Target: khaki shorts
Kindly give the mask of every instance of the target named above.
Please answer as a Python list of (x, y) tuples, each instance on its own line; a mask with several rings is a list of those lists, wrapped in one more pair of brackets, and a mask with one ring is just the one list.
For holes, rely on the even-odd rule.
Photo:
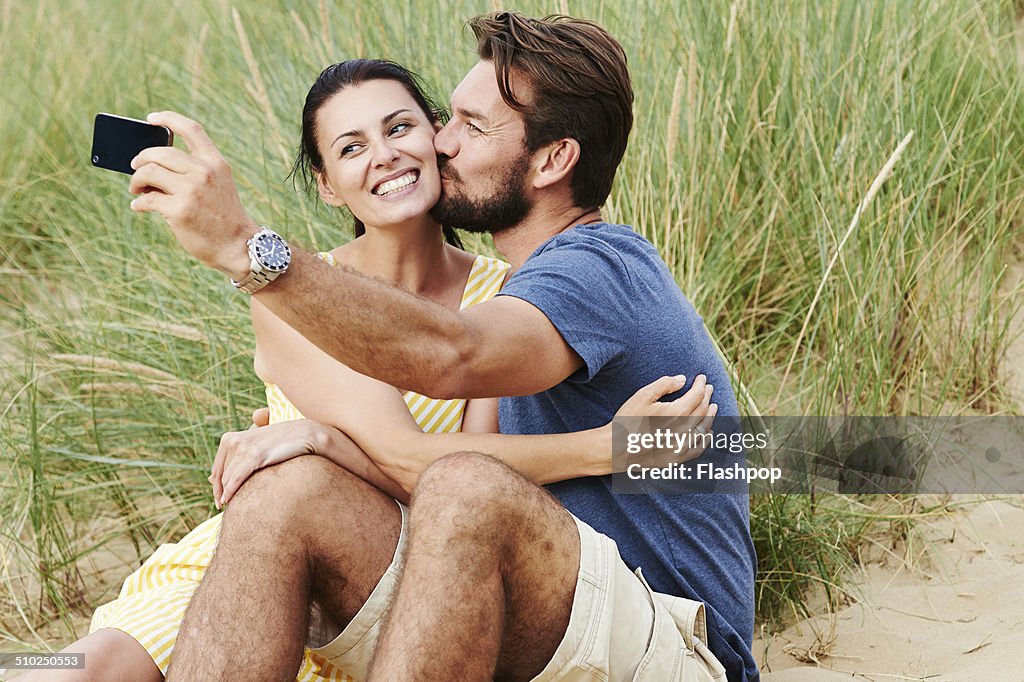
[[(704, 603), (651, 591), (639, 568), (634, 574), (621, 560), (615, 542), (573, 516), (580, 534), (581, 546), (580, 566), (568, 628), (550, 662), (535, 680), (647, 680), (660, 682), (726, 680), (724, 668), (707, 647)], [(365, 678), (384, 616), (399, 581), (407, 534), (407, 509), (402, 505), (402, 529), (394, 559), (363, 607), (343, 631), (326, 645), (312, 649), (312, 653), (357, 679)]]

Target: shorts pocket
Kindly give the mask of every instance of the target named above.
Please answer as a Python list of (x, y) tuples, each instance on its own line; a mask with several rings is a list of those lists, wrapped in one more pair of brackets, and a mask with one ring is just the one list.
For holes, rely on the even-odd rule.
[(632, 678), (636, 682), (672, 682), (681, 679), (684, 663), (685, 646), (679, 633), (666, 610), (658, 602), (653, 591), (643, 577), (641, 568), (634, 572), (645, 588), (654, 613), (652, 629), (646, 651)]
[(725, 668), (703, 641), (697, 640), (695, 644), (695, 648), (692, 652), (688, 651), (685, 661), (685, 665), (696, 667), (699, 676), (695, 676), (694, 679), (706, 679), (715, 682), (726, 682), (727, 678)]
[(704, 607), (702, 602), (655, 592), (650, 587), (638, 567), (636, 574), (649, 594), (655, 612), (654, 625), (647, 651), (633, 678), (637, 682), (655, 681), (712, 682), (726, 681), (725, 669), (708, 648)]

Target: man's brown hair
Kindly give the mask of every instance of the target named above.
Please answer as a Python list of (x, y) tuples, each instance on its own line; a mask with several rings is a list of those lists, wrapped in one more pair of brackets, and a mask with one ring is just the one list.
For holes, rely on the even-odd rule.
[[(478, 41), (478, 55), (483, 60), (493, 62), (500, 92), (507, 105), (524, 114), (527, 150), (531, 152), (558, 139), (573, 138), (580, 144), (580, 157), (572, 175), (571, 186), (574, 203), (581, 208), (595, 208), (603, 204), (609, 195), (616, 170), (623, 156), (633, 121), (633, 93), (624, 51), (619, 43), (595, 22), (554, 14), (541, 19), (529, 18), (515, 12), (497, 12), (474, 17), (468, 23)], [(532, 88), (531, 102), (516, 100), (509, 83), (513, 74)]]

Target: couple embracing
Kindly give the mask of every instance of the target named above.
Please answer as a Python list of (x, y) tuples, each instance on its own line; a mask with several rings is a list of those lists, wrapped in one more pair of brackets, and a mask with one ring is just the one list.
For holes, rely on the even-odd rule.
[[(601, 214), (632, 125), (632, 90), (623, 49), (601, 26), (565, 16), (537, 20), (504, 11), (471, 19), (480, 58), (452, 94), (450, 119), (444, 121), (407, 70), (388, 61), (352, 60), (326, 68), (306, 97), (297, 170), (329, 206), (346, 206), (356, 218), (356, 239), (328, 253), (308, 254), (250, 218), (240, 203), (229, 168), (198, 124), (170, 111), (149, 116), (183, 138), (190, 149), (148, 148), (133, 161), (133, 210), (160, 212), (186, 250), (252, 295), (256, 372), (267, 384), (268, 410), (256, 412), (252, 430), (224, 435), (211, 475), (216, 503), (226, 510), (155, 554), (127, 580), (117, 600), (98, 609), (89, 635), (66, 650), (87, 653), (85, 679), (181, 680), (346, 679), (401, 680), (754, 680), (759, 676), (752, 657), (754, 556), (745, 494), (620, 494), (611, 487), (611, 420), (616, 414), (689, 415), (707, 426), (715, 417), (739, 412), (727, 375), (702, 324), (652, 245), (627, 227), (604, 222)], [(490, 234), (508, 263), (465, 253), (450, 226)]]

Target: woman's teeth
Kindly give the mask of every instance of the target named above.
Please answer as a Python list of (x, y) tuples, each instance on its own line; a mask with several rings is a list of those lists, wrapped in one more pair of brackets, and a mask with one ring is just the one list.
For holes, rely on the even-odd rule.
[(385, 182), (378, 186), (374, 193), (379, 196), (383, 196), (402, 189), (416, 182), (419, 176), (414, 172), (409, 173), (389, 181)]

